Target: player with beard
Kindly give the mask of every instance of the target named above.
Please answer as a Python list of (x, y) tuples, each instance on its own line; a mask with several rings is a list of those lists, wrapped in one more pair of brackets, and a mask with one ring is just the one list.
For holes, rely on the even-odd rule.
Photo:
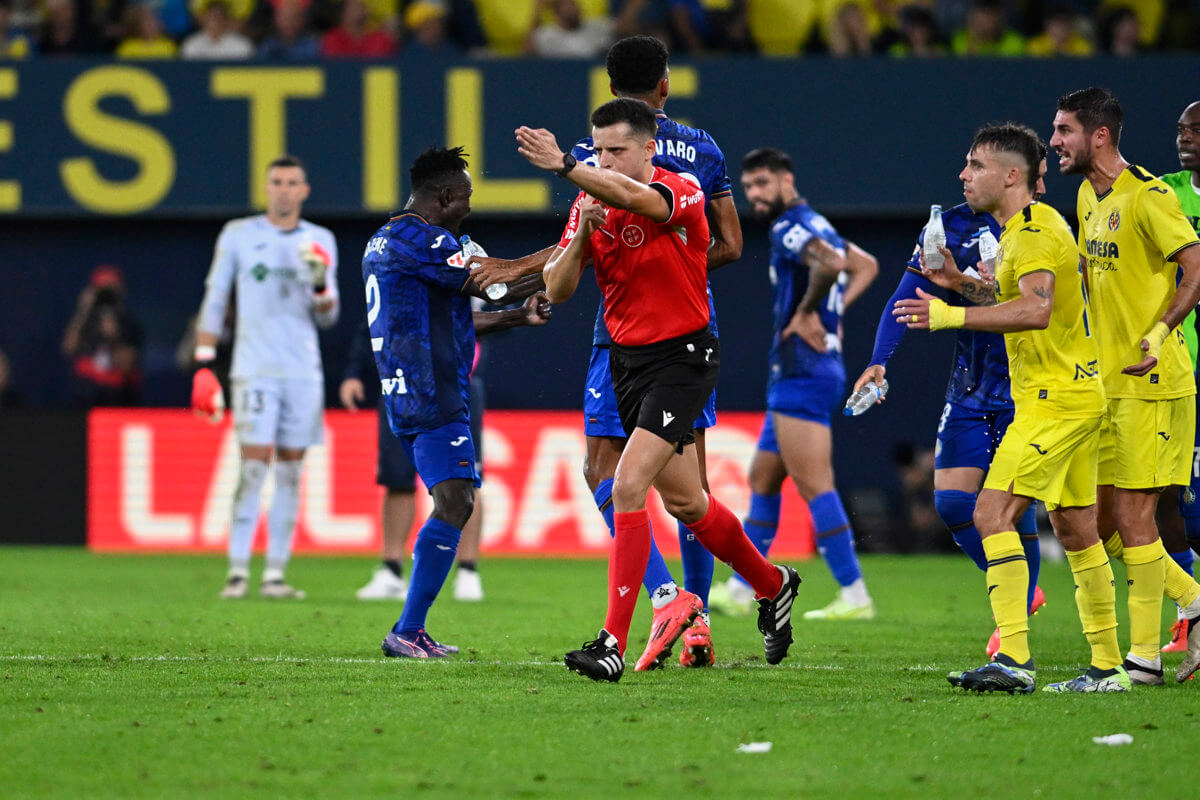
[(1126, 161), (1118, 149), (1123, 120), (1121, 105), (1109, 90), (1092, 87), (1059, 98), (1051, 146), (1059, 156), (1059, 172), (1085, 176), (1077, 197), (1078, 245), (1085, 266), (1107, 404), (1100, 436), (1098, 514), (1100, 534), (1110, 555), (1125, 560), (1129, 587), (1130, 649), (1124, 665), (1135, 683), (1163, 683), (1160, 649), (1161, 604), (1164, 590), (1184, 611), (1189, 627), (1187, 654), (1177, 672), (1177, 681), (1186, 680), (1200, 663), (1200, 585), (1168, 556), (1159, 536), (1155, 515), (1159, 495), (1166, 485), (1187, 485), (1191, 478), (1196, 409), (1196, 386), (1183, 333), (1177, 327), (1200, 300), (1200, 239), (1183, 214), (1175, 191), (1147, 171)]
[(841, 237), (830, 223), (797, 194), (790, 156), (775, 148), (760, 148), (747, 153), (742, 162), (741, 187), (756, 216), (770, 222), (770, 277), (775, 294), (773, 332), (767, 388), (767, 406), (779, 454), (786, 470), (811, 510), (819, 550), (841, 589), (830, 605), (804, 613), (805, 619), (872, 619), (876, 613), (856, 557), (852, 527), (835, 486), (832, 461), (831, 416), (844, 394), (845, 372), (842, 357), (842, 314), (845, 306), (855, 301), (873, 281), (878, 271), (876, 258)]

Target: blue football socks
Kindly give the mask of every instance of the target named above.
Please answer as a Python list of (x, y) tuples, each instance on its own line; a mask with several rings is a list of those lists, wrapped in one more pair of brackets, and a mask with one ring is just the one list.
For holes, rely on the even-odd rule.
[(1034, 594), (1038, 584), (1041, 557), (1036, 515), (1036, 503), (1031, 503), (1017, 523), (1017, 529), (1025, 555), (1028, 567), (1029, 577), (1027, 604), (1030, 608), (1033, 602)]
[(840, 585), (844, 587), (852, 584), (862, 576), (856, 555), (852, 529), (839, 495), (835, 489), (813, 498), (809, 505), (816, 532), (816, 543), (831, 572)]
[(974, 493), (955, 490), (938, 490), (934, 492), (935, 500), (935, 509), (949, 530), (955, 542), (972, 560), (980, 570), (987, 571), (987, 559), (983, 549), (980, 535), (974, 525), (973, 518), (976, 497)]
[(393, 631), (402, 636), (412, 636), (425, 627), (427, 614), (452, 567), (461, 534), (461, 530), (441, 520), (430, 518), (424, 524), (418, 534), (413, 551), (413, 562), (407, 596), (401, 617), (393, 627)]
[(696, 594), (702, 601), (704, 612), (708, 612), (708, 599), (714, 571), (714, 557), (699, 541), (683, 522), (678, 522), (678, 530), (684, 577), (684, 587), (686, 591)]

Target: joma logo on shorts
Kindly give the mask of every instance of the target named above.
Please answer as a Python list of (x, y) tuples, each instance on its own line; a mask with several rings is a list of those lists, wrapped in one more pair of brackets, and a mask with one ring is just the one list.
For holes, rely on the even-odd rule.
[(1084, 365), (1076, 364), (1074, 380), (1079, 380), (1094, 377), (1098, 374), (1098, 360), (1093, 360)]

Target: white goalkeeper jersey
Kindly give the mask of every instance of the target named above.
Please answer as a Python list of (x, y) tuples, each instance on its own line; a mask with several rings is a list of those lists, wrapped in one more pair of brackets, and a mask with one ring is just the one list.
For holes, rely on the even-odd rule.
[[(294, 230), (282, 231), (270, 223), (265, 214), (228, 221), (219, 236), (213, 261), (206, 279), (206, 292), (200, 313), (198, 331), (220, 333), (232, 288), (236, 281), (236, 330), (231, 372), (232, 378), (282, 378), (323, 380), (316, 327), (329, 328), (336, 323), (339, 310), (337, 291), (337, 252), (335, 239), (329, 230), (302, 219)], [(333, 256), (325, 282), (335, 304), (328, 312), (314, 312), (311, 273), (300, 257), (301, 249), (315, 241)]]

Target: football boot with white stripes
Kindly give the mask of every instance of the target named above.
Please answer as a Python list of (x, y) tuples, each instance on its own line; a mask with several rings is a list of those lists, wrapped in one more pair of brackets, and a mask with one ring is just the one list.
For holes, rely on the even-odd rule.
[(764, 637), (764, 646), (766, 659), (769, 664), (778, 664), (787, 656), (788, 650), (793, 640), (791, 620), (792, 605), (796, 597), (801, 578), (795, 570), (788, 566), (776, 565), (783, 574), (783, 584), (774, 599), (759, 598), (758, 628)]
[(564, 662), (569, 669), (595, 681), (604, 680), (617, 683), (623, 674), (625, 666), (624, 660), (618, 648), (618, 640), (602, 628), (594, 640), (586, 642), (581, 649), (572, 651), (565, 655)]

